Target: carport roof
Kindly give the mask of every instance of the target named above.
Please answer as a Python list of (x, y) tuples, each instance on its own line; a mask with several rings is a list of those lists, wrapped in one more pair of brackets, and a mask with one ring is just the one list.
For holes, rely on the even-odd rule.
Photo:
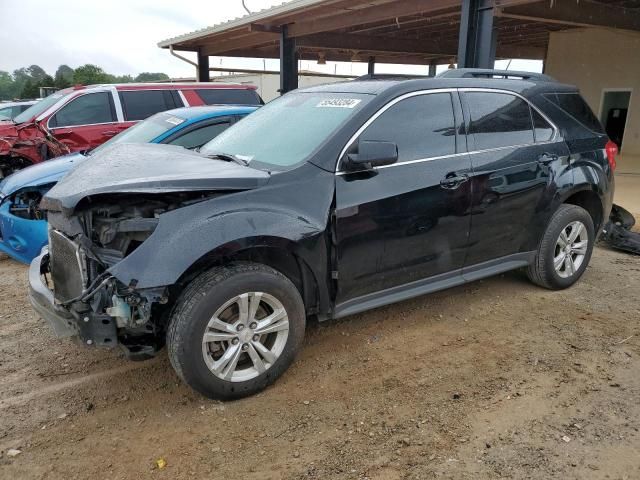
[[(259, 12), (160, 42), (159, 47), (177, 50), (198, 51), (203, 55), (239, 57), (278, 58), (279, 54), (279, 40), (282, 26), (287, 25), (287, 36), (295, 37), (299, 58), (316, 60), (321, 53), (327, 60), (348, 60), (374, 56), (377, 62), (406, 63), (427, 63), (433, 60), (448, 61), (456, 57), (460, 18), (461, 0), (295, 0)], [(640, 0), (557, 0), (494, 0), (498, 36), (497, 57), (544, 59), (550, 31), (588, 26), (595, 26), (640, 31)]]

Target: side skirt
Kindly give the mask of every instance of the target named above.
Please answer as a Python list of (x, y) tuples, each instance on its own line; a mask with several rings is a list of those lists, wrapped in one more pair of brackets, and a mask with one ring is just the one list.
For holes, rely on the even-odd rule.
[(402, 301), (426, 294), (435, 292), (492, 276), (529, 265), (535, 256), (535, 252), (524, 252), (510, 255), (475, 265), (455, 270), (450, 272), (372, 293), (343, 302), (336, 305), (332, 318), (339, 318)]

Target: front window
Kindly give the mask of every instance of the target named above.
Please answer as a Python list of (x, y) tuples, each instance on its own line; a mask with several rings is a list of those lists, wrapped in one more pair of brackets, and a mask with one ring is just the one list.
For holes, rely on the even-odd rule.
[(30, 120), (33, 118), (38, 116), (44, 112), (64, 97), (68, 93), (55, 92), (37, 103), (33, 105), (20, 114), (14, 118), (14, 122), (17, 124), (25, 122)]
[(185, 122), (185, 119), (175, 116), (165, 112), (162, 112), (151, 117), (144, 121), (140, 122), (115, 136), (92, 151), (92, 154), (112, 145), (124, 143), (148, 143), (172, 129)]
[(201, 152), (209, 155), (217, 153), (231, 154), (249, 162), (253, 166), (277, 170), (287, 170), (304, 161), (316, 150), (349, 118), (362, 108), (373, 97), (365, 94), (317, 92), (296, 92), (276, 99), (239, 122), (202, 147)]

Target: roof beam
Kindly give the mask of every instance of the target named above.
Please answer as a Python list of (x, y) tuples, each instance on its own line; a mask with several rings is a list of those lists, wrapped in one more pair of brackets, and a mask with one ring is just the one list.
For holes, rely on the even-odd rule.
[(394, 2), (358, 9), (346, 9), (331, 16), (289, 24), (288, 33), (289, 37), (296, 37), (351, 27), (406, 16), (430, 12), (461, 5), (459, 0), (432, 0), (428, 1), (422, 0), (405, 0), (401, 2)]
[(220, 41), (206, 42), (203, 47), (203, 53), (210, 55), (223, 55), (231, 51), (257, 47), (273, 42), (277, 42), (279, 38), (272, 33), (266, 32), (260, 32), (256, 33), (250, 33), (243, 37)]
[[(308, 47), (317, 49), (338, 50), (350, 50), (371, 53), (410, 54), (448, 56), (455, 56), (457, 52), (457, 41), (434, 41), (433, 39), (417, 40), (392, 37), (333, 33), (323, 33), (297, 38), (298, 47)], [(498, 41), (498, 55), (504, 58), (517, 58), (540, 59), (544, 58), (544, 48), (512, 45), (508, 46), (500, 46)]]
[(570, 26), (591, 27), (604, 27), (640, 31), (640, 14), (637, 10), (621, 7), (596, 3), (585, 0), (581, 0), (578, 4), (568, 0), (555, 0), (551, 6), (547, 0), (541, 2), (500, 8), (497, 13), (499, 17), (510, 18)]
[(407, 53), (430, 54), (438, 55), (443, 54), (448, 55), (457, 50), (457, 42), (448, 42), (444, 44), (431, 40), (420, 40), (406, 39), (394, 37), (349, 34), (337, 33), (321, 33), (297, 38), (297, 46), (372, 52)]

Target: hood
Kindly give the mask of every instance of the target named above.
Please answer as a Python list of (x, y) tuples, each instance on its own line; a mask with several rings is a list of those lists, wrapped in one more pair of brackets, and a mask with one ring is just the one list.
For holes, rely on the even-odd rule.
[(119, 144), (91, 155), (91, 161), (84, 162), (67, 174), (44, 198), (41, 205), (45, 209), (55, 211), (71, 212), (82, 199), (94, 195), (113, 193), (167, 193), (174, 192), (230, 190), (235, 191), (252, 189), (266, 184), (271, 176), (267, 172), (225, 161), (210, 159), (198, 153), (177, 146), (153, 144)]
[(75, 153), (30, 166), (7, 177), (0, 182), (0, 192), (3, 196), (10, 195), (25, 187), (35, 187), (51, 183), (56, 183), (75, 165), (88, 158), (80, 153)]

